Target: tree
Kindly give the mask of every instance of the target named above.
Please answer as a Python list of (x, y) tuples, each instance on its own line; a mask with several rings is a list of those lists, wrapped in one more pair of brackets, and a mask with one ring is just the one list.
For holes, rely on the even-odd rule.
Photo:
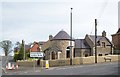
[(20, 50), (18, 56), (19, 61), (20, 60), (23, 60), (24, 54), (24, 41), (22, 39), (22, 45), (21, 43)]
[(0, 46), (4, 51), (5, 52), (5, 56), (9, 56), (7, 55), (12, 52), (11, 47), (12, 49), (12, 42), (9, 40), (5, 40), (1, 42), (0, 41)]

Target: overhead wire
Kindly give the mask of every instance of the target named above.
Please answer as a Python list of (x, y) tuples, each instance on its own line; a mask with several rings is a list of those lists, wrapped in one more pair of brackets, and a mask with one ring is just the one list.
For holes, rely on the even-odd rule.
[[(105, 0), (102, 6), (98, 15), (98, 18), (97, 19), (103, 18), (102, 17), (102, 16), (108, 4), (108, 1), (110, 0)], [(93, 25), (91, 30), (90, 35), (92, 34), (94, 30), (93, 30), (95, 26)]]

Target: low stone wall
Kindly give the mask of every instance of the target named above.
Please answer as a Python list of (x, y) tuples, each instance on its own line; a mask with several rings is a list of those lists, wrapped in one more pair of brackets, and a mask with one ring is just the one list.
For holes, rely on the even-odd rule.
[[(49, 61), (49, 65), (50, 67), (55, 66), (65, 66), (70, 65), (70, 59), (61, 59), (59, 60), (47, 60)], [(46, 60), (41, 60), (40, 62), (40, 66), (45, 66), (46, 62)]]
[[(86, 64), (94, 64), (95, 62), (95, 56), (92, 56), (88, 57), (76, 57), (72, 59), (73, 63), (73, 65), (77, 65)], [(57, 66), (65, 66), (70, 65), (70, 59), (61, 59), (59, 60), (47, 60), (49, 61), (49, 65), (50, 67)], [(120, 61), (120, 55), (106, 55), (108, 56), (97, 56), (97, 62), (99, 63), (101, 63), (106, 62), (105, 61), (104, 57), (110, 57), (111, 59), (111, 61)], [(37, 67), (37, 61), (26, 61), (22, 62), (24, 61), (20, 61), (17, 63), (21, 66), (26, 66), (27, 68), (27, 66), (31, 67), (34, 66), (34, 62)], [(40, 66), (45, 66), (46, 60), (41, 60), (40, 62)], [(109, 62), (109, 60), (106, 61), (107, 62)]]
[(108, 55), (106, 56), (111, 57), (112, 61), (120, 61), (120, 55)]
[(20, 66), (27, 67), (33, 67), (34, 65), (37, 66), (37, 61), (19, 61), (16, 63)]

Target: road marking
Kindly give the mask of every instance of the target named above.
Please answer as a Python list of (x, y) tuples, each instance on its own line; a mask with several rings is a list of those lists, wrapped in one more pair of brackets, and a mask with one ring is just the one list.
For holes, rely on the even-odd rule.
[(37, 70), (34, 72), (41, 72), (41, 70)]
[(25, 74), (29, 72), (24, 72)]

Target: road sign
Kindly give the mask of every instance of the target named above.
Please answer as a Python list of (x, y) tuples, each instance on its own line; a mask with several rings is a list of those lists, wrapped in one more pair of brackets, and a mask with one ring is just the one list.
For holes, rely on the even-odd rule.
[(44, 57), (44, 53), (42, 52), (30, 52), (30, 57)]

